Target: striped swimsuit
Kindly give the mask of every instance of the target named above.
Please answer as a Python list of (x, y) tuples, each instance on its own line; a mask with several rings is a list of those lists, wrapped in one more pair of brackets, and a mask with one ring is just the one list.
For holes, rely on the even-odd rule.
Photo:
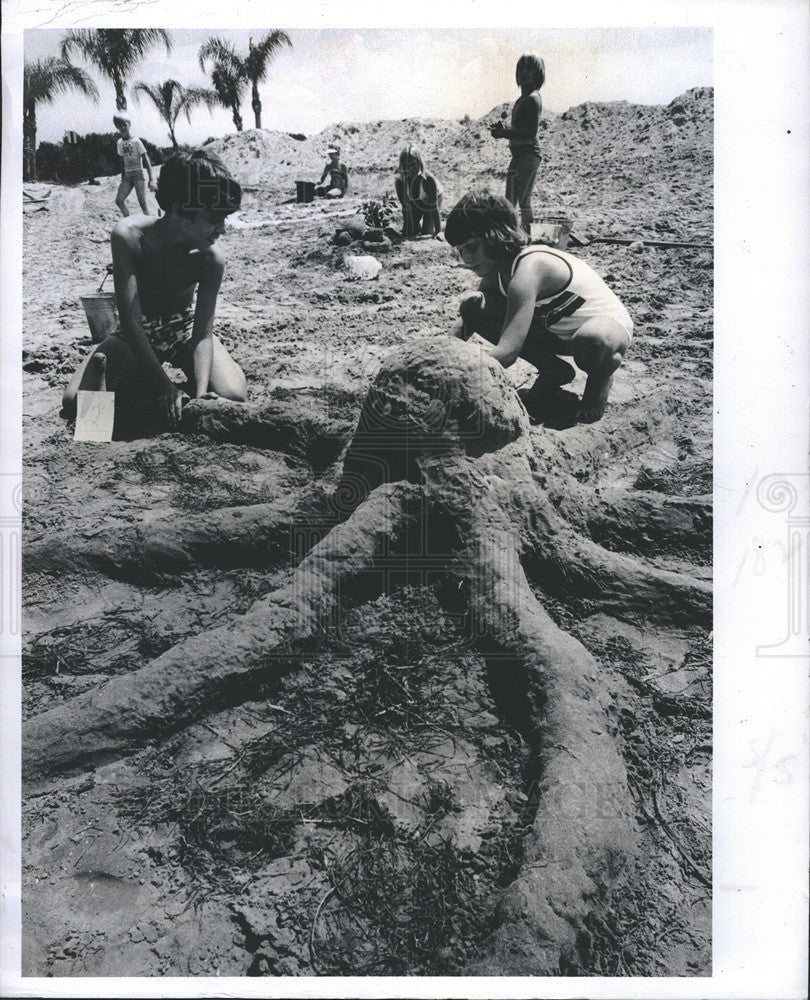
[[(549, 254), (562, 261), (568, 267), (569, 279), (563, 289), (546, 298), (537, 298), (533, 323), (539, 321), (545, 329), (562, 341), (570, 340), (581, 326), (588, 320), (598, 317), (611, 317), (623, 327), (628, 337), (628, 341), (632, 340), (633, 323), (626, 308), (595, 271), (579, 259), (562, 251), (545, 247), (533, 246), (521, 252), (514, 260), (511, 271), (512, 278), (521, 260), (530, 254), (539, 253)], [(506, 296), (507, 290), (499, 273), (498, 282), (501, 294)]]
[[(168, 317), (142, 317), (142, 325), (145, 333), (160, 363), (167, 362), (177, 367), (178, 356), (191, 340), (194, 320), (194, 311), (190, 306)], [(120, 328), (115, 331), (117, 336), (123, 337)]]

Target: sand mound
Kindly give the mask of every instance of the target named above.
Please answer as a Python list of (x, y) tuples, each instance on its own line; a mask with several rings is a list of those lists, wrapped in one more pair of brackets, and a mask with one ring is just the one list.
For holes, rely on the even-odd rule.
[[(509, 156), (506, 142), (492, 140), (487, 127), (512, 107), (504, 102), (477, 120), (413, 119), (338, 123), (300, 142), (286, 133), (252, 129), (211, 142), (208, 147), (219, 154), (244, 185), (295, 195), (295, 180), (319, 178), (326, 160), (326, 148), (334, 142), (341, 147), (343, 161), (350, 167), (352, 193), (378, 196), (393, 189), (393, 175), (401, 148), (413, 143), (421, 149), (426, 163), (445, 189), (445, 209), (473, 183), (502, 187)], [(543, 159), (539, 181), (540, 189), (549, 171), (564, 170), (569, 178), (592, 182), (594, 170), (602, 174), (609, 186), (611, 173), (625, 181), (627, 159), (642, 160), (646, 176), (672, 173), (684, 159), (704, 166), (711, 161), (713, 88), (694, 88), (663, 107), (620, 102), (602, 103), (586, 102), (558, 115), (545, 112), (541, 124)], [(575, 208), (582, 194), (580, 184), (571, 186), (567, 207)]]

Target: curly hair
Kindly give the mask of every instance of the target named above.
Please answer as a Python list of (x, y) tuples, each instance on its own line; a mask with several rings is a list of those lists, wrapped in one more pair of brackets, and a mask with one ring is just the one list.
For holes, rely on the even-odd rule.
[(156, 200), (163, 211), (168, 212), (175, 208), (181, 212), (205, 211), (227, 215), (237, 211), (240, 207), (242, 194), (241, 187), (218, 157), (202, 149), (181, 149), (172, 154), (161, 167), (156, 193)]
[(519, 58), (516, 68), (516, 78), (522, 72), (526, 73), (527, 82), (532, 90), (538, 90), (543, 86), (545, 79), (545, 68), (543, 58), (530, 54), (524, 54)]
[(487, 253), (492, 257), (505, 259), (516, 255), (529, 243), (529, 238), (520, 225), (514, 207), (505, 198), (485, 190), (471, 192), (463, 196), (450, 212), (445, 224), (445, 238), (450, 245), (456, 246), (474, 238), (483, 239)]

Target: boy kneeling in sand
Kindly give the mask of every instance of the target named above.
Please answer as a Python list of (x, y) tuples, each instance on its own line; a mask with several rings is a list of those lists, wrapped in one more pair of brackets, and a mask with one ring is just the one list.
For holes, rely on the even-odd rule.
[(542, 245), (530, 245), (512, 205), (504, 198), (486, 192), (464, 195), (446, 220), (445, 237), (467, 267), (480, 277), (479, 292), (460, 303), (460, 318), (450, 335), (467, 340), (474, 331), (496, 345), (490, 353), (507, 368), (520, 356), (538, 369), (539, 375), (531, 389), (520, 395), (529, 410), (553, 408), (555, 394), (575, 377), (574, 368), (559, 356), (569, 356), (588, 376), (578, 412), (580, 422), (593, 422), (603, 417), (615, 370), (620, 366), (632, 339), (633, 323), (624, 305), (594, 270), (573, 255)]
[(147, 397), (155, 399), (162, 415), (175, 428), (179, 423), (186, 394), (169, 377), (162, 365), (167, 361), (184, 371), (195, 398), (222, 397), (239, 402), (247, 398), (245, 375), (213, 332), (215, 307), (225, 265), (224, 257), (213, 245), (224, 230), (226, 216), (239, 209), (242, 189), (219, 159), (203, 150), (182, 150), (172, 155), (161, 168), (156, 196), (164, 216), (132, 216), (121, 220), (111, 233), (114, 282), (121, 327), (94, 350), (71, 379), (62, 401), (68, 415), (75, 412), (77, 390), (105, 388), (117, 392), (116, 400)]

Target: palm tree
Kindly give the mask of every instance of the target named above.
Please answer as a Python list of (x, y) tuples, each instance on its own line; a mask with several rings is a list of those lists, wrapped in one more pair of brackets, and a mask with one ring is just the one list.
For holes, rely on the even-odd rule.
[(241, 104), (243, 91), (247, 83), (247, 77), (244, 63), (237, 54), (232, 45), (217, 37), (210, 37), (199, 51), (199, 66), (205, 71), (205, 62), (211, 60), (211, 79), (220, 104), (231, 110), (234, 124), (238, 132), (242, 132), (243, 124), (241, 113)]
[(161, 43), (165, 46), (167, 54), (171, 52), (171, 41), (166, 29), (152, 28), (148, 29), (74, 29), (67, 32), (61, 43), (61, 55), (64, 60), (69, 61), (71, 54), (75, 52), (97, 67), (114, 85), (116, 96), (116, 107), (119, 112), (127, 109), (125, 90), (127, 80), (134, 66), (144, 58), (148, 50)]
[(219, 102), (215, 92), (199, 87), (186, 87), (174, 79), (169, 79), (161, 83), (149, 84), (142, 82), (136, 84), (131, 91), (137, 102), (142, 94), (150, 98), (161, 117), (168, 126), (171, 142), (174, 147), (178, 146), (175, 134), (175, 127), (180, 114), (184, 113), (187, 120), (190, 124), (191, 110), (203, 104), (211, 111)]
[(98, 102), (98, 92), (94, 83), (84, 69), (72, 66), (60, 58), (53, 56), (24, 64), (24, 113), (23, 122), (24, 154), (24, 180), (37, 181), (36, 156), (36, 107), (38, 103), (51, 104), (57, 95), (75, 90)]
[(246, 69), (246, 74), (251, 83), (252, 89), (252, 106), (254, 113), (256, 129), (261, 128), (261, 117), (262, 107), (258, 89), (258, 83), (266, 79), (269, 64), (276, 52), (285, 45), (291, 48), (292, 43), (288, 35), (283, 30), (274, 30), (269, 33), (254, 47), (252, 36), (249, 41), (249, 51), (245, 61)]
[(212, 80), (220, 96), (221, 103), (232, 110), (234, 121), (238, 131), (242, 131), (241, 104), (243, 88), (250, 82), (252, 93), (252, 104), (256, 128), (261, 128), (261, 118), (262, 106), (257, 85), (266, 78), (270, 62), (278, 50), (284, 46), (292, 47), (292, 43), (287, 33), (281, 30), (272, 30), (255, 45), (251, 36), (247, 56), (240, 56), (231, 44), (213, 35), (202, 47), (199, 55), (201, 68), (205, 70), (205, 61), (213, 61)]

